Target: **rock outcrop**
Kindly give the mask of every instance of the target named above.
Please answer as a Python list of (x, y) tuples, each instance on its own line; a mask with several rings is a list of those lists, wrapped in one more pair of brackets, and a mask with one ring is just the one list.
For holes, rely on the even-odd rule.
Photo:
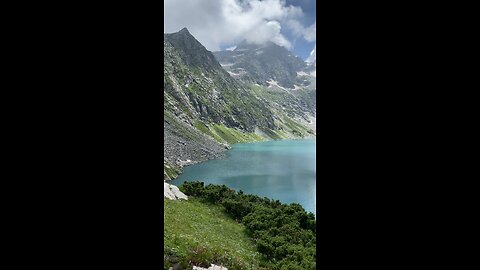
[(165, 197), (172, 200), (183, 199), (188, 200), (188, 197), (178, 189), (178, 187), (174, 185), (170, 185), (170, 184), (164, 182), (164, 197)]

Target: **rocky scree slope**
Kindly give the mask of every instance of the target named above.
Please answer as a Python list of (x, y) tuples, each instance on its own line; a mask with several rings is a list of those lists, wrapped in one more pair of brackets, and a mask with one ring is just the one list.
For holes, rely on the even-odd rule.
[(234, 77), (250, 87), (256, 96), (262, 99), (274, 113), (279, 121), (278, 125), (287, 130), (292, 128), (291, 120), (300, 124), (308, 127), (315, 131), (316, 113), (316, 62), (310, 63), (305, 62), (300, 58), (295, 56), (285, 48), (270, 42), (263, 45), (250, 44), (244, 41), (237, 46), (233, 51), (226, 51), (214, 52), (215, 57), (226, 70)]

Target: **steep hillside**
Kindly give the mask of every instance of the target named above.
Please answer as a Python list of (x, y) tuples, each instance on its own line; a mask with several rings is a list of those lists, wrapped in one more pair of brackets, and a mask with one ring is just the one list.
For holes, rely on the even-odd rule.
[(183, 30), (177, 33), (165, 35), (164, 49), (165, 53), (165, 76), (164, 89), (167, 95), (167, 101), (165, 105), (167, 110), (178, 110), (179, 105), (185, 114), (184, 120), (198, 119), (206, 123), (216, 123), (246, 131), (254, 131), (255, 127), (274, 129), (272, 112), (260, 101), (252, 95), (238, 82), (227, 73), (216, 60), (211, 52), (207, 51), (187, 30)]

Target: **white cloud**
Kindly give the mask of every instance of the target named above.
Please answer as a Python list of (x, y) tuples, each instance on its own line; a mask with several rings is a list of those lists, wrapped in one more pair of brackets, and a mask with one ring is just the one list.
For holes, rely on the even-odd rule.
[(304, 27), (299, 21), (294, 19), (291, 19), (286, 22), (286, 26), (291, 30), (293, 35), (296, 37), (303, 37), (306, 41), (313, 42), (311, 41), (316, 41), (316, 21), (311, 25), (308, 27)]
[(259, 44), (270, 41), (290, 49), (292, 45), (281, 32), (283, 26), (288, 25), (287, 21), (294, 21), (304, 15), (300, 7), (290, 6), (286, 6), (285, 2), (280, 0), (245, 0), (241, 1), (231, 0), (165, 0), (164, 3), (164, 33), (169, 33), (176, 32), (185, 27), (208, 49), (212, 51), (220, 50), (220, 47), (237, 43), (245, 39), (250, 42)]
[(276, 21), (269, 21), (264, 24), (258, 25), (260, 26), (253, 30), (246, 33), (245, 38), (247, 42), (257, 44), (263, 44), (269, 41), (271, 41), (277, 44), (285, 47), (291, 50), (292, 46), (291, 43), (280, 33), (281, 27), (280, 23)]
[(316, 40), (316, 20), (312, 25), (306, 28), (304, 32), (304, 36), (305, 40), (309, 41), (311, 42)]
[(286, 26), (292, 31), (292, 33), (295, 37), (302, 36), (305, 30), (305, 28), (299, 21), (294, 19), (291, 19), (286, 22)]

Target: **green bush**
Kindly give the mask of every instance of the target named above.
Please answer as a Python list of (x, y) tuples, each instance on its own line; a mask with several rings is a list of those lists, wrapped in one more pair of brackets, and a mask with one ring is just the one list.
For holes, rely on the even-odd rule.
[[(222, 205), (229, 216), (245, 225), (248, 235), (255, 241), (258, 252), (262, 254), (263, 258), (262, 266), (268, 269), (316, 269), (316, 221), (314, 215), (305, 211), (301, 205), (295, 203), (289, 204), (283, 204), (277, 200), (272, 200), (254, 195), (237, 192), (223, 185), (209, 185), (205, 187), (203, 182), (185, 182), (180, 188), (186, 195), (200, 198), (206, 202), (217, 205)], [(219, 255), (201, 256), (197, 255), (197, 263), (204, 265), (219, 257)], [(228, 260), (224, 260), (225, 265), (236, 265)]]

